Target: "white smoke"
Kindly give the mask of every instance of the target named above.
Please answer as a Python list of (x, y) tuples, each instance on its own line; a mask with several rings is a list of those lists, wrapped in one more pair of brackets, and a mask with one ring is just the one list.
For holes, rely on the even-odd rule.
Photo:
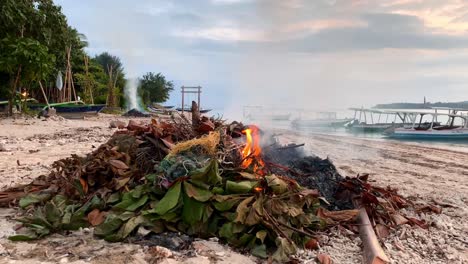
[(127, 110), (136, 109), (141, 110), (139, 111), (143, 110), (140, 104), (141, 101), (138, 95), (139, 78), (129, 78), (126, 83), (124, 90), (125, 95), (127, 104), (126, 106)]

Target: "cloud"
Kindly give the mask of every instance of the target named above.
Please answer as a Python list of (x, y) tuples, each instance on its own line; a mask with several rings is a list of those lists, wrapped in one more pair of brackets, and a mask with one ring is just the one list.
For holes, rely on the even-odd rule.
[[(293, 105), (299, 107), (345, 108), (351, 106), (371, 106), (375, 103), (395, 101), (418, 101), (426, 94), (432, 101), (465, 100), (467, 79), (464, 74), (468, 69), (468, 34), (464, 28), (468, 15), (467, 4), (462, 0), (390, 0), (386, 1), (364, 0), (293, 0), (208, 0), (190, 1), (144, 0), (136, 2), (128, 0), (93, 0), (71, 1), (61, 0), (63, 9), (72, 25), (87, 35), (90, 45), (89, 50), (96, 52), (109, 51), (121, 57), (130, 76), (139, 76), (149, 71), (162, 72), (179, 87), (183, 85), (200, 85), (204, 87), (202, 101), (205, 107), (224, 107), (231, 103), (236, 112), (245, 104)], [(172, 99), (173, 104), (179, 104), (180, 91), (176, 90)]]

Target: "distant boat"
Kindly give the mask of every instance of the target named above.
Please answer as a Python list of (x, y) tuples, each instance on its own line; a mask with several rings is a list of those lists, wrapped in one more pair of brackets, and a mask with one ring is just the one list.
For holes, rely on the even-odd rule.
[(345, 126), (349, 131), (359, 133), (379, 133), (383, 132), (388, 129), (394, 127), (401, 127), (407, 124), (407, 119), (411, 117), (409, 113), (405, 112), (389, 111), (385, 111), (373, 109), (355, 108), (350, 108), (350, 110), (354, 110), (354, 118), (348, 123)]
[(314, 118), (305, 119), (301, 118), (296, 119), (291, 122), (291, 125), (296, 128), (337, 128), (342, 127), (346, 124), (353, 120), (349, 118), (343, 119), (338, 119), (336, 112), (314, 112)]
[[(190, 112), (192, 111), (191, 108), (186, 108), (188, 107), (182, 108), (178, 107), (180, 108), (176, 108), (177, 111), (181, 111)], [(200, 109), (199, 112), (202, 113), (207, 113), (211, 111), (211, 109)]]
[[(392, 128), (385, 131), (384, 133), (388, 138), (405, 139), (434, 140), (468, 140), (468, 115), (458, 114), (461, 111), (468, 111), (468, 109), (459, 110), (461, 109), (447, 109), (450, 113), (438, 113), (437, 110), (433, 113), (413, 112), (413, 114), (419, 117), (419, 122), (415, 120), (411, 126), (396, 128)], [(437, 120), (439, 116), (447, 116), (448, 120), (445, 125), (441, 125)], [(423, 122), (424, 116), (431, 116), (431, 122)]]

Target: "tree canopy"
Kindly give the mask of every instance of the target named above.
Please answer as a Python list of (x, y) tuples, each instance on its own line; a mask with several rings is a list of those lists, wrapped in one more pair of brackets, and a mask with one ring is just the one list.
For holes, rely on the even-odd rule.
[(143, 75), (140, 79), (140, 84), (138, 88), (138, 93), (142, 100), (145, 105), (153, 103), (161, 103), (167, 101), (170, 93), (174, 88), (172, 81), (167, 81), (164, 75), (160, 73), (155, 74), (151, 72), (146, 73), (148, 74)]
[[(63, 75), (67, 72), (68, 58), (68, 50), (70, 50), (70, 61), (72, 81), (77, 95), (87, 103), (101, 104), (106, 103), (110, 106), (125, 106), (123, 90), (127, 81), (124, 72), (124, 67), (120, 58), (106, 51), (91, 58), (85, 51), (88, 42), (85, 36), (69, 25), (61, 7), (57, 5), (51, 0), (1, 0), (0, 5), (0, 99), (8, 99), (10, 103), (10, 111), (18, 92), (25, 90), (32, 97), (44, 102), (44, 97), (39, 89), (38, 81), (43, 83), (49, 102), (56, 102), (64, 99), (55, 85), (58, 72), (62, 75), (65, 84), (67, 80)], [(169, 94), (173, 89), (173, 84), (161, 74), (147, 73), (140, 79), (141, 83), (138, 92), (145, 103), (158, 102), (164, 102), (169, 98)]]
[[(89, 58), (84, 49), (88, 44), (85, 36), (69, 25), (62, 9), (51, 0), (1, 0), (0, 5), (0, 98), (8, 98), (11, 106), (19, 89), (24, 89), (36, 99), (43, 100), (42, 94), (36, 90), (38, 86), (36, 81), (43, 81), (52, 102), (58, 98), (58, 92), (54, 85), (58, 72), (65, 73), (67, 68), (67, 50), (70, 49), (70, 61), (74, 86), (77, 94), (88, 103), (106, 103), (108, 96), (110, 84), (112, 84), (112, 93), (119, 105), (124, 105), (122, 91), (126, 82), (122, 63), (119, 58), (106, 52), (98, 55), (93, 58)], [(110, 66), (114, 69), (114, 79), (109, 74)]]

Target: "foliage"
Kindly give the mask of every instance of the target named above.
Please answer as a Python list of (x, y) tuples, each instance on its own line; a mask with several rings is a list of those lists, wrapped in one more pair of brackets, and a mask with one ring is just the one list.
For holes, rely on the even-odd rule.
[(107, 95), (106, 102), (111, 104), (113, 106), (117, 106), (113, 104), (124, 105), (123, 94), (123, 90), (125, 86), (126, 82), (123, 66), (121, 61), (119, 57), (112, 55), (107, 52), (105, 52), (96, 56), (94, 59), (103, 68), (105, 73), (107, 77), (107, 81), (106, 85), (107, 89)]
[(30, 81), (41, 80), (51, 72), (55, 61), (54, 55), (48, 53), (48, 48), (37, 41), (29, 38), (24, 38), (16, 39), (11, 37), (7, 37), (0, 41), (0, 49), (3, 51), (0, 55), (0, 70), (14, 76), (20, 66), (21, 66), (21, 75), (24, 81)]
[[(0, 4), (0, 39), (1, 43), (0, 52), (0, 57), (2, 61), (0, 68), (0, 98), (9, 98), (13, 100), (14, 93), (11, 92), (19, 87), (27, 90), (31, 95), (35, 95), (37, 99), (42, 99), (42, 93), (34, 91), (39, 87), (33, 80), (42, 80), (46, 89), (53, 89), (57, 72), (64, 73), (67, 65), (67, 49), (71, 46), (71, 53), (70, 60), (77, 94), (89, 102), (89, 96), (84, 93), (87, 84), (91, 86), (96, 103), (104, 101), (107, 96), (109, 79), (107, 73), (107, 64), (111, 62), (117, 66), (119, 72), (115, 92), (117, 98), (123, 97), (122, 89), (125, 85), (125, 77), (123, 73), (123, 67), (120, 59), (107, 53), (100, 54), (94, 59), (89, 59), (89, 75), (85, 73), (84, 58), (86, 54), (84, 49), (88, 44), (86, 37), (68, 24), (67, 20), (60, 7), (51, 0), (2, 0)], [(33, 57), (35, 63), (39, 62), (38, 66), (33, 67), (32, 62), (26, 61), (30, 67), (26, 67), (25, 56)], [(18, 74), (19, 80), (15, 82)]]
[(143, 76), (140, 80), (140, 85), (138, 88), (138, 92), (143, 101), (146, 106), (152, 103), (161, 103), (167, 101), (169, 98), (169, 93), (174, 90), (174, 86), (172, 81), (167, 81), (164, 75), (160, 73), (156, 74), (149, 72)]

